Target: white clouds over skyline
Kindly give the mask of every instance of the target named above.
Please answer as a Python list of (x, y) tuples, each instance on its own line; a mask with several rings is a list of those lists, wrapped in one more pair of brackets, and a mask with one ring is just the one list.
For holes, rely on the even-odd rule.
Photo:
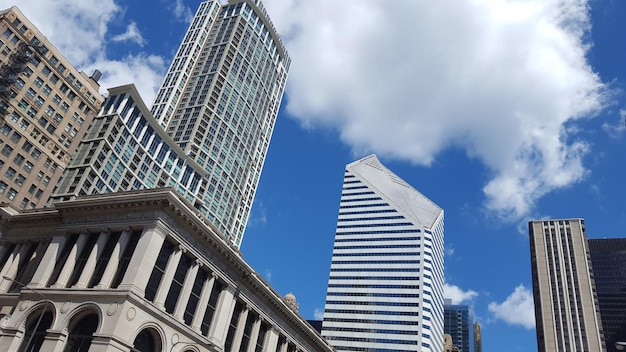
[[(589, 27), (587, 0), (471, 0), (460, 4), (449, 0), (425, 2), (359, 0), (348, 2), (279, 0), (265, 0), (266, 5), (293, 58), (287, 89), (287, 111), (308, 128), (331, 128), (337, 130), (342, 140), (358, 155), (373, 152), (381, 156), (427, 166), (449, 148), (462, 148), (469, 158), (479, 159), (488, 170), (484, 185), (485, 207), (502, 220), (518, 221), (532, 213), (535, 202), (549, 192), (569, 186), (584, 179), (588, 173), (582, 159), (590, 152), (590, 145), (567, 126), (578, 119), (587, 118), (600, 110), (605, 102), (605, 86), (587, 63), (585, 56), (589, 46), (583, 39)], [(131, 20), (123, 33), (109, 33), (112, 24), (124, 10), (113, 0), (68, 0), (62, 3), (39, 0), (25, 0), (20, 5), (26, 14), (72, 63), (84, 70), (97, 68), (103, 72), (102, 88), (135, 82), (146, 103), (150, 105), (168, 64), (166, 59), (150, 52), (130, 52), (125, 57), (114, 59), (107, 56), (108, 41), (123, 40), (143, 45), (146, 39)], [(193, 12), (180, 0), (168, 5), (177, 20), (188, 20)], [(2, 7), (12, 6), (7, 0), (0, 0)]]
[(266, 4), (274, 22), (284, 38), (292, 59), (292, 64), (287, 88), (289, 113), (309, 128), (323, 127), (335, 129), (356, 154), (375, 152), (379, 155), (428, 166), (447, 148), (462, 148), (470, 158), (477, 158), (491, 171), (483, 188), (486, 208), (502, 220), (518, 221), (531, 212), (536, 201), (548, 192), (580, 182), (588, 174), (582, 159), (589, 151), (589, 144), (565, 126), (576, 120), (592, 116), (600, 110), (605, 102), (605, 87), (585, 60), (588, 44), (582, 39), (589, 28), (587, 1), (581, 0), (498, 0), (494, 1), (474, 0), (461, 3), (448, 1), (424, 2), (362, 0), (349, 2), (279, 0), (267, 0)]

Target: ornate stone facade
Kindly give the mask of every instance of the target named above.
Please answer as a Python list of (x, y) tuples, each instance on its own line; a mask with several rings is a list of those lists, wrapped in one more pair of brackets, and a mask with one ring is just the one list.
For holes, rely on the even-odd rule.
[(0, 210), (0, 351), (241, 351), (256, 352), (329, 351), (333, 350), (317, 332), (284, 302), (282, 298), (242, 259), (235, 246), (206, 224), (172, 188), (79, 197), (75, 200), (55, 203), (53, 208), (19, 211), (5, 204)]

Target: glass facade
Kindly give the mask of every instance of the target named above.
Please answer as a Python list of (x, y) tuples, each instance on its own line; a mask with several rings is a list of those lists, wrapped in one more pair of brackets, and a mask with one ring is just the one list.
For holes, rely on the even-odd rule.
[(613, 239), (589, 239), (588, 241), (595, 284), (606, 344), (607, 352), (619, 351), (615, 348), (615, 342), (626, 342), (626, 238), (615, 238)]

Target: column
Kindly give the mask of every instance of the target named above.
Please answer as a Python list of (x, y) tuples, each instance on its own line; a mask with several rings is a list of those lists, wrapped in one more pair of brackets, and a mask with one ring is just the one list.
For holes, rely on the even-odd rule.
[(248, 345), (247, 351), (250, 352), (255, 352), (257, 341), (259, 336), (259, 332), (262, 320), (259, 316), (253, 324), (250, 334), (250, 341)]
[(69, 253), (61, 271), (55, 283), (50, 287), (55, 288), (65, 288), (72, 273), (74, 269), (78, 255), (83, 249), (87, 241), (88, 233), (84, 230), (79, 236), (76, 242)]
[(100, 289), (104, 289), (109, 288), (113, 279), (115, 272), (116, 272), (120, 262), (121, 256), (124, 252), (129, 241), (131, 232), (130, 228), (126, 228), (122, 233), (112, 252), (109, 260), (101, 278), (99, 283), (94, 287)]
[(174, 251), (168, 260), (164, 274), (160, 282), (155, 296), (154, 303), (159, 307), (164, 308), (164, 304), (166, 299), (173, 280), (173, 278), (183, 253), (183, 249), (179, 245)]
[[(14, 256), (12, 261), (3, 275), (0, 279), (0, 292), (7, 292), (14, 280), (19, 268), (19, 264), (27, 253), (31, 244), (26, 243), (20, 246), (19, 250), (15, 256)], [(4, 279), (5, 276), (10, 279)]]
[(125, 274), (118, 288), (136, 291), (137, 295), (144, 296), (146, 287), (157, 258), (166, 236), (165, 231), (155, 226), (154, 228), (144, 229), (133, 253)]
[(72, 288), (85, 288), (89, 282), (94, 272), (97, 262), (101, 255), (103, 251), (110, 234), (109, 230), (103, 230), (98, 236), (97, 242), (91, 250), (89, 254), (86, 262), (80, 275), (78, 280)]
[(240, 314), (235, 332), (233, 339), (233, 343), (231, 349), (233, 351), (241, 351), (241, 345), (244, 331), (248, 316), (249, 312), (249, 308), (245, 307)]
[(59, 254), (67, 239), (66, 235), (57, 235), (51, 240), (28, 286), (31, 288), (40, 288), (45, 286), (52, 273)]
[(198, 271), (201, 265), (200, 261), (196, 260), (194, 264), (190, 267), (186, 274), (183, 285), (176, 304), (173, 316), (178, 320), (182, 322), (184, 313), (190, 296), (192, 291), (193, 285), (195, 281)]
[(263, 349), (264, 352), (275, 352), (278, 344), (279, 338), (279, 334), (275, 329), (274, 327), (270, 327), (270, 328), (267, 333), (266, 336), (264, 344)]
[(11, 245), (11, 243), (7, 242), (3, 244), (5, 245), (0, 244), (0, 260), (5, 257), (8, 253)]
[(212, 276), (204, 282), (201, 292), (198, 304), (195, 311), (191, 325), (194, 330), (201, 333), (201, 325), (205, 315), (210, 297), (216, 277), (216, 275), (212, 272)]
[(49, 243), (48, 241), (42, 241), (37, 244), (37, 248), (33, 251), (21, 275), (18, 279), (25, 285), (29, 285), (31, 281), (35, 271), (38, 267), (42, 259), (42, 257), (47, 250)]
[(235, 295), (235, 287), (229, 286), (221, 293), (213, 319), (213, 321), (209, 329), (208, 338), (214, 344), (223, 347), (226, 337), (232, 315), (233, 314), (236, 302)]
[(16, 257), (18, 257), (22, 247), (22, 244), (16, 244), (12, 252), (9, 257), (0, 271), (0, 283), (3, 283), (4, 279), (3, 280), (4, 276), (9, 276), (7, 275), (6, 275), (9, 269), (12, 265)]

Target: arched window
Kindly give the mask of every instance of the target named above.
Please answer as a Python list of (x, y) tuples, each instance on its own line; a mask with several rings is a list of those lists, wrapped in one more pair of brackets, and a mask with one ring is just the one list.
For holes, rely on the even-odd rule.
[(22, 343), (19, 348), (19, 352), (24, 352), (39, 351), (45, 338), (46, 332), (52, 325), (53, 317), (53, 313), (50, 311), (46, 311), (42, 310), (35, 311), (28, 319), (26, 323), (26, 328)]
[(157, 332), (153, 329), (148, 328), (141, 331), (134, 340), (133, 345), (132, 352), (156, 352), (161, 351), (162, 347), (161, 341), (159, 336)]
[(90, 313), (79, 318), (74, 318), (70, 323), (70, 330), (64, 352), (86, 352), (89, 350), (93, 337), (93, 333), (97, 330), (99, 323), (99, 319), (98, 315), (94, 313)]

